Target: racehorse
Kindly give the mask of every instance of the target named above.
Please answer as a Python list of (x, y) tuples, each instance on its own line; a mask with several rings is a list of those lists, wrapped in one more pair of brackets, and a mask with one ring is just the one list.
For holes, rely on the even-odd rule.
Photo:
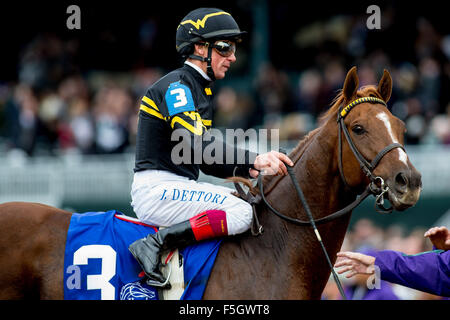
[[(328, 111), (322, 118), (321, 126), (309, 133), (288, 156), (294, 161), (293, 172), (301, 187), (315, 219), (325, 218), (352, 203), (371, 182), (382, 188), (381, 196), (388, 198), (395, 210), (404, 210), (414, 205), (419, 198), (421, 187), (421, 176), (411, 163), (402, 145), (405, 128), (403, 122), (391, 114), (386, 106), (392, 92), (392, 79), (386, 69), (377, 86), (368, 86), (358, 89), (359, 82), (355, 66), (346, 75), (343, 88)], [(331, 272), (312, 228), (293, 224), (271, 213), (265, 203), (261, 202), (256, 207), (260, 223), (264, 226), (264, 232), (257, 238), (248, 233), (223, 240), (203, 296), (204, 299), (319, 299)], [(0, 299), (36, 298), (41, 299), (63, 299), (63, 280), (64, 254), (67, 233), (72, 213), (41, 204), (12, 202), (0, 204)], [(306, 219), (305, 209), (299, 202), (293, 183), (288, 177), (266, 176), (262, 180), (266, 200), (277, 210), (294, 219)], [(342, 244), (350, 218), (350, 212), (318, 226), (323, 242), (333, 263)]]

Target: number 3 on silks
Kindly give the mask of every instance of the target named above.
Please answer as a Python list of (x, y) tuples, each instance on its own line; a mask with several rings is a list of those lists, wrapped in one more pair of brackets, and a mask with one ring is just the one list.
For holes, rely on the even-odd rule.
[(78, 250), (74, 252), (73, 259), (73, 265), (87, 265), (89, 259), (101, 259), (102, 262), (101, 267), (101, 274), (87, 275), (87, 290), (92, 290), (101, 289), (101, 300), (115, 300), (115, 287), (109, 282), (116, 275), (116, 252), (110, 245), (86, 245), (79, 248)]
[(195, 111), (195, 106), (190, 89), (186, 85), (182, 84), (178, 81), (170, 84), (166, 92), (165, 97), (166, 103), (168, 110), (169, 116), (173, 116), (175, 114), (190, 111)]

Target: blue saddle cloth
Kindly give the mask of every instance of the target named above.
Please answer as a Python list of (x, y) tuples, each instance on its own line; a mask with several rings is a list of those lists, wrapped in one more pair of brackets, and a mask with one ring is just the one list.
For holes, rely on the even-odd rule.
[[(101, 299), (145, 299), (154, 300), (158, 299), (158, 294), (156, 289), (145, 284), (143, 278), (139, 276), (142, 270), (137, 262), (128, 250), (128, 246), (135, 241), (157, 231), (155, 227), (147, 225), (113, 210), (106, 212), (73, 213), (71, 220), (66, 241), (64, 265), (64, 299), (96, 300)], [(186, 300), (198, 300), (202, 298), (212, 268), (220, 246), (221, 240), (203, 242), (180, 250), (184, 264), (185, 290), (181, 299)]]

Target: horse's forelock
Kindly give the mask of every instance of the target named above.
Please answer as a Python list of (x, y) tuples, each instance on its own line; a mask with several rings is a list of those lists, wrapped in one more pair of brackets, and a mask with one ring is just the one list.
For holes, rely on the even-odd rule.
[[(340, 106), (344, 103), (348, 103), (351, 101), (345, 101), (342, 90), (339, 90), (335, 98), (332, 100), (331, 107), (319, 118), (319, 122), (324, 123), (331, 118), (335, 120)], [(357, 92), (357, 98), (372, 96), (382, 99), (381, 95), (378, 91), (376, 86), (372, 85), (367, 85), (360, 88)]]
[(372, 85), (367, 85), (360, 88), (357, 93), (357, 96), (360, 97), (374, 96), (380, 99), (382, 99), (382, 97), (380, 93), (378, 91), (376, 86)]

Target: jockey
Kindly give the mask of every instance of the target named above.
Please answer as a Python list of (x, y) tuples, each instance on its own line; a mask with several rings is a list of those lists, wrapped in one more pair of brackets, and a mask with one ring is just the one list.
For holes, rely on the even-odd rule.
[[(147, 284), (161, 288), (165, 280), (159, 269), (161, 251), (185, 246), (202, 240), (243, 233), (250, 227), (252, 216), (252, 207), (247, 202), (230, 194), (234, 190), (208, 183), (197, 182), (199, 171), (221, 178), (230, 177), (236, 175), (248, 178), (255, 178), (260, 174), (287, 175), (286, 165), (294, 166), (292, 162), (285, 154), (274, 151), (258, 154), (220, 142), (223, 151), (223, 160), (214, 162), (195, 159), (191, 152), (203, 155), (203, 151), (214, 142), (217, 146), (217, 141), (209, 137), (213, 116), (213, 94), (211, 87), (215, 80), (223, 79), (227, 71), (236, 60), (235, 52), (236, 46), (245, 32), (241, 31), (232, 16), (227, 12), (213, 8), (199, 8), (188, 13), (179, 24), (176, 34), (176, 50), (185, 59), (184, 66), (167, 74), (149, 88), (142, 99), (139, 115), (135, 165), (131, 194), (133, 209), (140, 220), (153, 225), (163, 227), (156, 233), (136, 241), (129, 246), (130, 251), (140, 264), (148, 278)], [(180, 135), (187, 137), (189, 149), (183, 149), (183, 162), (179, 158)], [(236, 159), (238, 154), (245, 155), (241, 161), (227, 162), (230, 152)]]

